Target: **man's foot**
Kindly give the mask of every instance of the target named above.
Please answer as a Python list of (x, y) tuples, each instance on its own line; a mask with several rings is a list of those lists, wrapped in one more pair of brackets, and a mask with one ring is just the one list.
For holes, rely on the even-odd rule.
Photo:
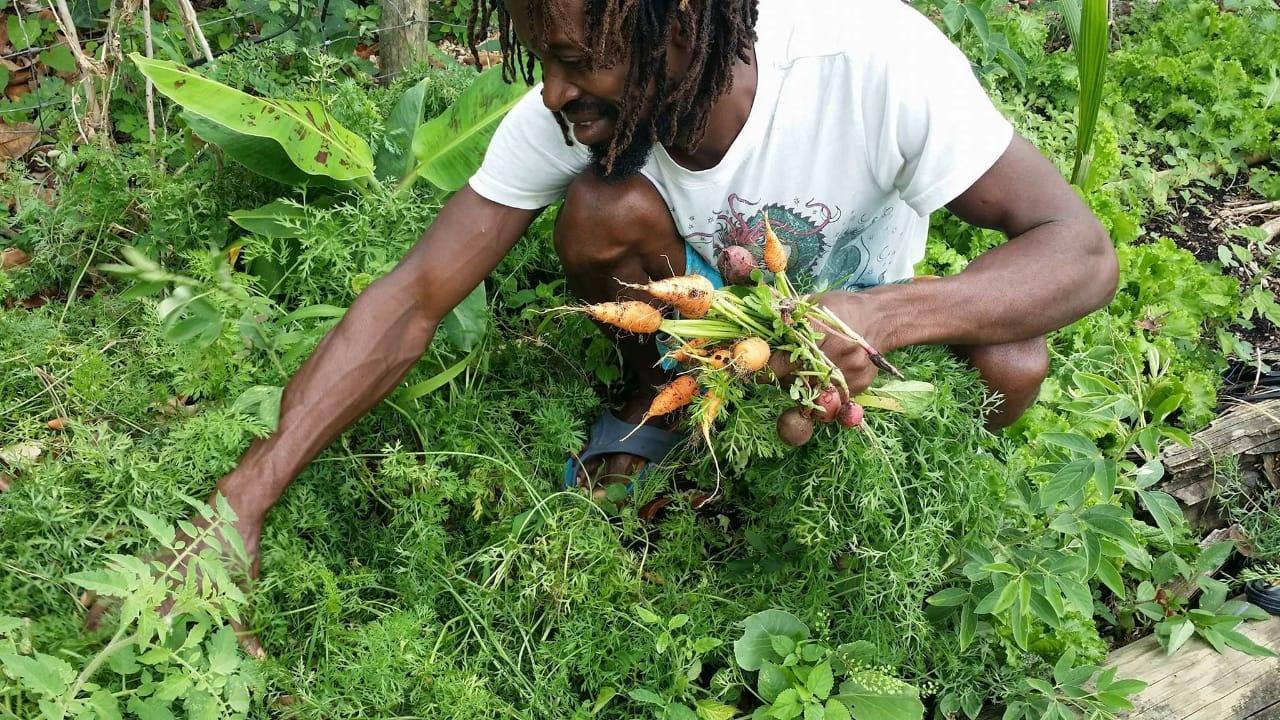
[[(594, 431), (586, 446), (570, 460), (575, 472), (572, 483), (572, 487), (589, 488), (594, 499), (600, 500), (620, 497), (624, 498), (619, 504), (625, 504), (625, 489), (621, 495), (618, 490), (610, 490), (611, 486), (625, 488), (636, 480), (650, 461), (661, 459), (657, 457), (647, 458), (639, 454), (620, 452), (590, 453), (591, 445), (603, 442), (610, 443), (614, 438), (594, 438)], [(631, 431), (642, 418), (654, 396), (653, 391), (635, 393), (614, 416), (628, 426), (627, 432)], [(681, 439), (678, 435), (667, 439), (655, 436), (653, 441), (633, 436), (628, 441), (643, 449), (646, 455), (664, 455)], [(678, 422), (678, 416), (674, 415), (649, 419), (646, 426), (668, 433), (672, 432)], [(591, 455), (583, 463), (576, 460), (585, 455)], [(598, 422), (593, 431), (600, 429)]]

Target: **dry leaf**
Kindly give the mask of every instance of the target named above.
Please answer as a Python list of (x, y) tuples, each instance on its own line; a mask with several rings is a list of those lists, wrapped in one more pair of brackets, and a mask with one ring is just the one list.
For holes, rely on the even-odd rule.
[(38, 459), (42, 453), (40, 445), (34, 442), (24, 442), (0, 448), (0, 460), (11, 466), (16, 466), (28, 464)]
[(13, 268), (24, 266), (30, 262), (30, 257), (22, 249), (11, 247), (3, 250), (0, 254), (0, 269), (6, 270)]
[(7, 159), (18, 158), (23, 156), (39, 142), (39, 132), (34, 124), (27, 122), (22, 122), (11, 125), (0, 122), (0, 157)]

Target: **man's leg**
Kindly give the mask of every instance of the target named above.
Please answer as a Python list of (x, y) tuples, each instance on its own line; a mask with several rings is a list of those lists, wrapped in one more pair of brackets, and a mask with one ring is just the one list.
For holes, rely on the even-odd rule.
[[(640, 283), (685, 273), (685, 247), (663, 198), (648, 180), (638, 174), (625, 180), (606, 183), (590, 168), (571, 183), (554, 229), (554, 246), (566, 273), (569, 290), (579, 299), (591, 303), (628, 299), (653, 301), (646, 293), (622, 287), (618, 281)], [(621, 420), (639, 422), (657, 388), (669, 378), (658, 366), (659, 356), (652, 336), (635, 336), (601, 325), (618, 346), (632, 383), (632, 396), (618, 414)], [(620, 454), (609, 457), (603, 468), (587, 467), (593, 481), (608, 475), (628, 476), (640, 468), (641, 461), (633, 455)]]
[(1049, 357), (1044, 338), (1038, 337), (1029, 340), (999, 345), (971, 346), (956, 346), (951, 349), (977, 370), (990, 391), (999, 393), (1003, 399), (987, 420), (988, 429), (995, 430), (1008, 426), (1018, 419), (1036, 399), (1041, 385), (1048, 372)]

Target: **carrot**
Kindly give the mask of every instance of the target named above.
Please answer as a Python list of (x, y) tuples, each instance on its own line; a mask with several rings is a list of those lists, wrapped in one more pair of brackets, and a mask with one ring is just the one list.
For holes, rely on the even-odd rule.
[(707, 340), (698, 338), (692, 340), (669, 353), (669, 357), (678, 364), (686, 364), (690, 362), (695, 358), (699, 358), (704, 356), (703, 351), (699, 349), (706, 344)]
[(764, 239), (763, 259), (766, 269), (775, 274), (785, 271), (787, 264), (787, 256), (782, 243), (772, 229), (766, 212), (764, 219)]
[(663, 318), (661, 311), (645, 302), (637, 301), (624, 301), (600, 303), (586, 306), (585, 311), (595, 320), (638, 334), (647, 334), (655, 332), (660, 328)]
[(621, 282), (626, 287), (644, 290), (657, 299), (670, 305), (680, 312), (683, 317), (694, 319), (704, 318), (711, 306), (714, 298), (715, 289), (708, 278), (698, 275), (687, 275), (653, 281), (645, 285)]
[(642, 418), (635, 428), (622, 439), (626, 440), (651, 418), (666, 415), (682, 408), (689, 404), (699, 392), (699, 383), (690, 375), (685, 374), (678, 376), (660, 389)]
[(746, 374), (755, 372), (763, 368), (768, 364), (770, 357), (770, 347), (762, 338), (752, 336), (738, 342), (733, 346), (732, 353), (733, 363), (739, 373)]
[(715, 348), (708, 354), (704, 356), (704, 360), (705, 364), (713, 369), (722, 369), (732, 362), (732, 355), (730, 351), (724, 348)]
[(678, 376), (673, 380), (662, 387), (651, 403), (642, 420), (641, 424), (651, 418), (669, 414), (689, 404), (699, 391), (699, 386), (694, 376), (685, 374)]
[(716, 393), (710, 393), (703, 408), (703, 412), (700, 422), (700, 428), (709, 445), (710, 445), (709, 434), (711, 428), (724, 402), (723, 395)]

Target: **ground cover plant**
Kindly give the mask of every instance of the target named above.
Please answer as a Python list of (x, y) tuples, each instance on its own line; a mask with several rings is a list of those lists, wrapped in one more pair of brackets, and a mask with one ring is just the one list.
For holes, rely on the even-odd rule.
[[(1275, 166), (1245, 162), (1280, 142), (1280, 13), (1271, 4), (1173, 0), (1116, 17), (1091, 152), (1079, 188), (1117, 241), (1122, 281), (1113, 304), (1050, 337), (1052, 373), (1036, 406), (1000, 437), (982, 429), (987, 399), (975, 375), (942, 348), (914, 347), (888, 357), (906, 378), (933, 386), (925, 413), (866, 412), (859, 432), (821, 423), (798, 449), (779, 439), (775, 420), (798, 401), (777, 387), (757, 386), (716, 417), (711, 454), (699, 432), (624, 505), (557, 490), (566, 450), (582, 446), (589, 419), (619, 391), (617, 357), (586, 316), (553, 311), (572, 303), (550, 244), (551, 211), (454, 315), (406, 383), (309, 467), (276, 508), (263, 533), (262, 579), (245, 592), (232, 564), (190, 542), (228, 521), (228, 509), (211, 510), (199, 528), (186, 520), (251, 439), (272, 429), (281, 386), (363, 287), (388, 270), (431, 220), (469, 160), (437, 153), (450, 124), (483, 148), (482, 108), (511, 100), (489, 73), (471, 96), (472, 69), (422, 66), (385, 87), (293, 37), (232, 51), (205, 76), (280, 104), (318, 102), (346, 132), (360, 175), (300, 183), (288, 155), (237, 154), (237, 136), (181, 110), (181, 70), (139, 63), (175, 94), (156, 143), (80, 144), (65, 125), (46, 161), (58, 196), (48, 204), (18, 163), (0, 181), (12, 203), (5, 240), (25, 256), (0, 276), (0, 717), (858, 718), (975, 717), (985, 708), (1012, 718), (1112, 717), (1141, 686), (1101, 666), (1110, 646), (1152, 631), (1172, 653), (1191, 641), (1264, 653), (1236, 629), (1258, 612), (1228, 599), (1225, 581), (1201, 574), (1232, 551), (1229, 543), (1203, 548), (1160, 483), (1159, 449), (1211, 421), (1228, 356), (1256, 364), (1276, 316), (1274, 274), (1262, 270), (1277, 240), (1246, 231), (1228, 257), (1195, 255), (1162, 215), (1231, 175), (1274, 195)], [(1058, 11), (954, 2), (937, 7), (937, 19), (974, 58), (1002, 110), (1069, 175), (1077, 164), (1078, 62)], [(1000, 238), (939, 217), (921, 272), (952, 273)], [(1274, 553), (1274, 508), (1243, 494), (1232, 519)], [(655, 516), (641, 512), (656, 496), (694, 487), (710, 492), (721, 478), (717, 501), (702, 507), (677, 499)], [(238, 652), (227, 621), (240, 619), (258, 631), (270, 655), (261, 661)], [(82, 630), (84, 590), (119, 601), (95, 634)], [(171, 615), (158, 609), (181, 562), (202, 570), (176, 590)], [(1200, 598), (1170, 601), (1162, 590), (1183, 579), (1199, 583)]]

